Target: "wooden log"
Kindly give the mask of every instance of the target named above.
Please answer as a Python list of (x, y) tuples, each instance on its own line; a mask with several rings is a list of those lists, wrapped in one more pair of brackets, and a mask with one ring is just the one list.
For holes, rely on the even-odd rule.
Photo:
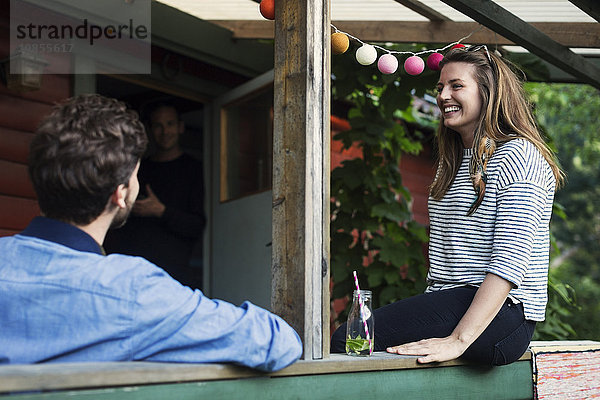
[(42, 85), (39, 90), (27, 91), (21, 91), (10, 89), (3, 85), (0, 85), (0, 94), (3, 95), (18, 97), (24, 99), (35, 101), (52, 105), (61, 101), (67, 98), (71, 95), (71, 77), (66, 74), (62, 75), (52, 74), (43, 74), (42, 79)]
[(0, 195), (0, 229), (9, 230), (23, 230), (35, 216), (41, 215), (38, 204), (35, 200), (9, 196)]
[(30, 179), (29, 178), (27, 165), (3, 160), (0, 159), (0, 185), (0, 194), (24, 198), (36, 199), (36, 194), (34, 190)]
[(34, 135), (31, 132), (21, 131), (5, 128), (0, 126), (0, 159), (22, 163), (27, 163), (27, 160), (29, 152), (29, 146)]
[(16, 97), (0, 94), (0, 126), (15, 130), (32, 132), (36, 130), (40, 122), (45, 116), (51, 112), (51, 105), (25, 99), (20, 97)]
[(310, 0), (303, 2), (284, 0), (277, 2), (275, 21), (274, 115), (273, 190), (272, 309), (288, 321), (299, 333), (304, 342), (304, 359), (319, 359), (328, 355), (329, 340), (329, 160), (330, 46), (329, 42), (330, 26), (329, 0)]

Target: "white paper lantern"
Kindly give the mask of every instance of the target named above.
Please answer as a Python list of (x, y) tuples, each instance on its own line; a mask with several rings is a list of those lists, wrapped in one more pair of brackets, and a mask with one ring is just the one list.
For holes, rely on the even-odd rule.
[(377, 58), (377, 51), (375, 47), (371, 45), (367, 44), (363, 44), (356, 52), (356, 58), (358, 62), (362, 65), (369, 65), (375, 62)]

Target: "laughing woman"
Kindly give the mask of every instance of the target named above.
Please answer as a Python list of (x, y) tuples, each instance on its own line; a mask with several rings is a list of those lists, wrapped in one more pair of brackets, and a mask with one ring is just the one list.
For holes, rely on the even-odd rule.
[[(374, 313), (376, 323), (375, 350), (407, 355), (418, 355), (420, 363), (451, 360), (459, 357), (491, 365), (508, 364), (518, 359), (527, 349), (537, 321), (544, 321), (547, 298), (547, 277), (549, 258), (549, 225), (555, 188), (563, 181), (563, 175), (538, 130), (518, 78), (502, 59), (489, 52), (484, 45), (450, 51), (440, 63), (442, 68), (437, 86), (437, 102), (442, 114), (438, 135), (439, 164), (435, 179), (430, 190), (429, 204), (430, 230), (428, 287), (424, 293), (377, 309)], [(332, 353), (345, 351), (345, 323), (332, 336)]]

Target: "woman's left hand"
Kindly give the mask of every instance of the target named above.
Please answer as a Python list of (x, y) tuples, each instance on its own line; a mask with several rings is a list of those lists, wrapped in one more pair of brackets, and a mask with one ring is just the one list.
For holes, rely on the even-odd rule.
[(387, 352), (405, 355), (421, 355), (417, 360), (420, 363), (438, 362), (452, 360), (461, 356), (472, 343), (479, 337), (499, 311), (512, 287), (512, 283), (492, 273), (488, 273), (477, 291), (471, 304), (450, 336), (442, 338), (432, 338), (387, 348)]
[(441, 362), (455, 359), (462, 355), (468, 346), (457, 338), (453, 336), (449, 336), (444, 338), (432, 338), (404, 344), (387, 348), (387, 352), (404, 355), (422, 355), (416, 361), (420, 363)]

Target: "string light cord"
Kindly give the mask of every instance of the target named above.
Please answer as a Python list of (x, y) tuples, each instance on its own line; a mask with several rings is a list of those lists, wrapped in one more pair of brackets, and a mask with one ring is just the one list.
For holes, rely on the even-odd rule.
[(332, 24), (330, 24), (336, 33), (341, 33), (358, 42), (362, 45), (367, 44), (375, 48), (390, 54), (408, 55), (417, 56), (430, 53), (442, 52), (453, 46), (457, 44), (462, 44), (462, 41), (464, 41), (483, 28), (483, 25), (479, 24), (478, 28), (474, 30), (466, 36), (461, 38), (457, 41), (449, 44), (441, 48), (435, 49), (427, 49), (419, 52), (401, 51), (390, 50), (384, 47), (377, 45), (372, 44), (365, 42), (358, 38), (346, 32), (340, 30)]

